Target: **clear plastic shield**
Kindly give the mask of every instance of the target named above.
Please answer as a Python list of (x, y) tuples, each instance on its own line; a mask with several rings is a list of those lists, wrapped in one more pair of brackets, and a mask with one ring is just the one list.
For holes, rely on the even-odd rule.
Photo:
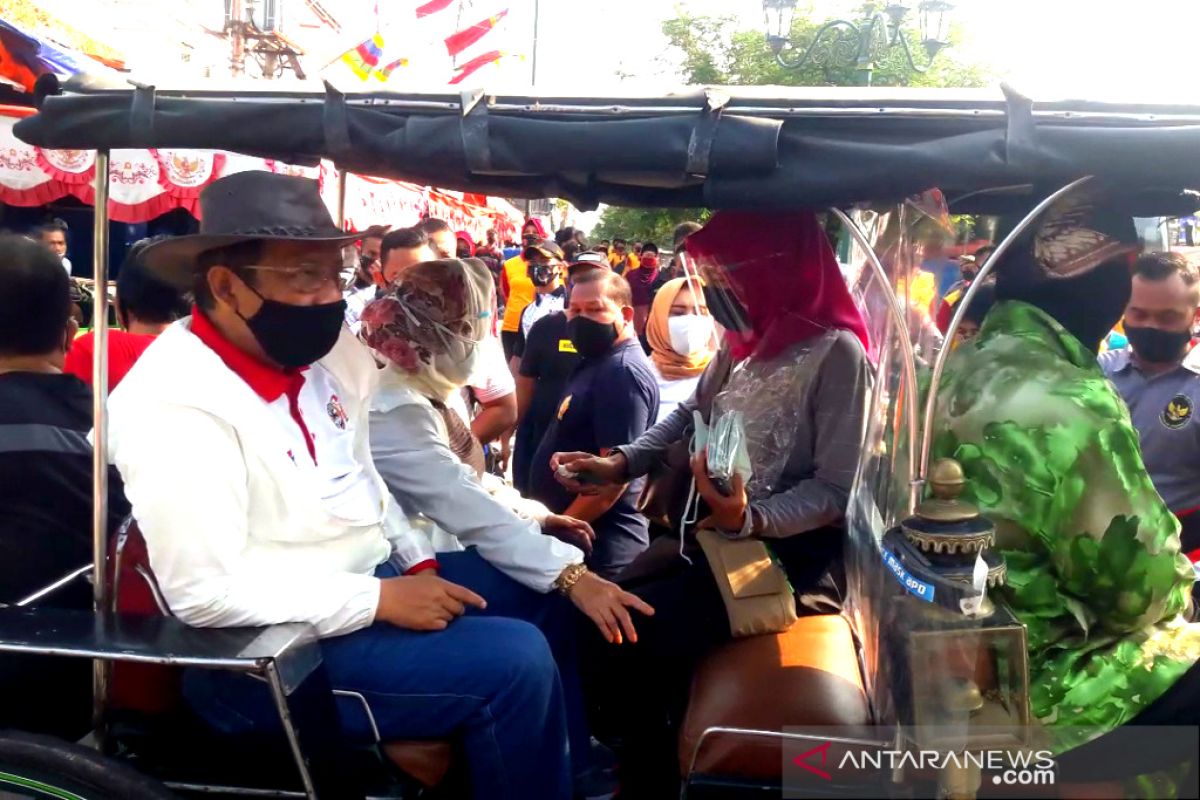
[[(861, 641), (864, 675), (877, 724), (896, 727), (907, 745), (960, 752), (976, 745), (970, 733), (983, 725), (1012, 727), (1011, 741), (1018, 744), (1026, 715), (1025, 647), (1021, 626), (984, 599), (988, 564), (968, 560), (959, 586), (932, 582), (920, 568), (941, 568), (907, 546), (904, 528), (922, 528), (910, 505), (913, 472), (908, 448), (919, 442), (906, 406), (921, 390), (919, 377), (943, 345), (933, 321), (942, 291), (954, 275), (936, 275), (936, 269), (947, 267), (954, 242), (940, 194), (932, 193), (893, 208), (856, 212), (852, 218), (873, 248), (878, 266), (858, 243), (851, 250), (848, 277), (871, 334), (875, 374), (870, 411), (859, 468), (847, 511), (847, 613)], [(915, 352), (916, 370), (906, 369), (907, 352)]]

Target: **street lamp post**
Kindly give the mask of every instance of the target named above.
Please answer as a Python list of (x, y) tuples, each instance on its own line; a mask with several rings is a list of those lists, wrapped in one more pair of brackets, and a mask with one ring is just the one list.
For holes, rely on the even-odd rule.
[(802, 48), (793, 44), (790, 38), (797, 0), (763, 0), (767, 29), (767, 40), (779, 65), (787, 69), (798, 69), (808, 64), (824, 67), (840, 65), (854, 66), (864, 74), (864, 84), (870, 85), (872, 73), (878, 61), (894, 48), (901, 48), (910, 67), (918, 73), (926, 73), (935, 56), (948, 45), (949, 16), (954, 6), (944, 0), (921, 0), (917, 7), (920, 39), (928, 60), (924, 66), (916, 62), (904, 26), (911, 9), (902, 2), (890, 2), (881, 9), (872, 3), (867, 5), (865, 17), (857, 22), (841, 19), (830, 20), (819, 28), (808, 45)]

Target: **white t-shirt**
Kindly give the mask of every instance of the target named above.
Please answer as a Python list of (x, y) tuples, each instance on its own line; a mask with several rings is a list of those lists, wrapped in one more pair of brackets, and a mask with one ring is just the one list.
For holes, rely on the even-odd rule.
[(528, 304), (523, 311), (520, 322), (520, 329), (523, 336), (527, 338), (532, 327), (537, 321), (551, 314), (563, 311), (565, 307), (565, 292), (561, 290), (555, 293), (547, 294), (535, 294), (533, 301)]
[(61, 262), (68, 275), (68, 276), (72, 275), (72, 264), (69, 258), (64, 255)]
[[(496, 336), (489, 334), (479, 346), (480, 350), (479, 362), (470, 388), (479, 402), (486, 403), (514, 393), (516, 388), (515, 381), (506, 361), (500, 341)], [(469, 426), (471, 418), (467, 402), (467, 391), (454, 393), (448, 405), (456, 411)]]
[(693, 395), (700, 380), (700, 376), (670, 380), (663, 378), (655, 366), (655, 371), (659, 389), (659, 408), (655, 423), (660, 422), (672, 413), (678, 405), (690, 399)]
[(372, 285), (367, 287), (350, 289), (343, 295), (347, 304), (345, 316), (346, 322), (353, 334), (358, 335), (361, 325), (361, 317), (366, 305), (374, 299), (377, 291), (376, 287)]
[[(352, 521), (378, 518), (382, 500), (376, 482), (370, 479), (354, 452), (355, 426), (344, 410), (339, 396), (342, 391), (332, 374), (319, 363), (304, 371), (304, 382), (297, 396), (298, 410), (312, 440), (316, 466), (324, 487), (322, 498), (324, 506), (337, 517)], [(292, 459), (311, 458), (303, 430), (292, 414), (290, 401), (286, 392), (268, 406), (292, 442), (294, 447), (287, 453)]]

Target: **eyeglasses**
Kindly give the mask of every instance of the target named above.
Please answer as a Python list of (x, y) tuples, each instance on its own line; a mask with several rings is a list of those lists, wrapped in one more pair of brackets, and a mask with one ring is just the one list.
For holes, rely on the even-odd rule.
[(271, 272), (285, 276), (290, 288), (301, 293), (314, 294), (333, 287), (341, 291), (354, 279), (354, 268), (343, 265), (334, 266), (326, 264), (319, 265), (314, 264), (294, 267), (282, 267), (257, 265), (244, 267), (245, 270)]

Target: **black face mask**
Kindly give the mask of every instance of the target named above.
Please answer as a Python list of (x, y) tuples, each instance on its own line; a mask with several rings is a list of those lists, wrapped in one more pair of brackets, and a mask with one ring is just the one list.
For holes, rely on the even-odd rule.
[(735, 332), (746, 333), (752, 330), (747, 311), (742, 303), (730, 289), (706, 285), (703, 289), (706, 302), (711, 315), (724, 329)]
[(341, 300), (325, 304), (304, 306), (288, 304), (264, 298), (258, 292), (251, 288), (263, 301), (259, 311), (251, 317), (242, 317), (257, 341), (269, 358), (286, 368), (297, 368), (313, 364), (329, 353), (337, 342), (345, 318), (346, 302)]
[(1165, 364), (1177, 361), (1182, 357), (1191, 338), (1191, 331), (1168, 331), (1151, 327), (1132, 327), (1127, 325), (1124, 331), (1136, 355), (1146, 362), (1157, 364)]
[(522, 238), (523, 243), (527, 246), (535, 245), (539, 242), (539, 237), (535, 234), (531, 235), (524, 235)]
[(618, 331), (614, 323), (600, 323), (582, 316), (577, 316), (568, 322), (568, 335), (580, 356), (584, 358), (595, 358), (603, 355), (611, 350), (618, 337)]
[(359, 261), (359, 269), (355, 272), (354, 288), (359, 289), (365, 288), (373, 284), (372, 273), (371, 269), (377, 259), (367, 256), (360, 256)]
[(531, 280), (536, 287), (543, 287), (551, 285), (554, 281), (556, 277), (556, 271), (553, 267), (540, 265), (534, 265), (531, 270)]

